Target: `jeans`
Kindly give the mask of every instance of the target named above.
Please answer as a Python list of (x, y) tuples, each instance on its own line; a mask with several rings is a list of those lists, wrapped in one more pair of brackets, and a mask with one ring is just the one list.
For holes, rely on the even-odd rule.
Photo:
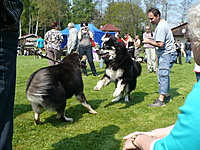
[(182, 57), (181, 59), (182, 55), (181, 57), (181, 52), (177, 52), (177, 57), (176, 62), (177, 64), (177, 58), (179, 62), (179, 64), (183, 65), (182, 64)]
[(98, 67), (103, 68), (104, 66), (104, 61), (101, 57), (100, 62), (100, 66)]
[[(79, 46), (79, 50), (78, 48), (79, 54), (81, 56), (86, 55), (87, 57), (88, 62), (90, 66), (91, 70), (94, 76), (96, 73), (96, 71), (95, 66), (93, 60), (92, 47), (90, 46), (84, 46), (86, 47)], [(83, 70), (84, 75), (87, 75), (87, 71), (88, 70), (84, 69)]]
[(176, 60), (177, 55), (176, 52), (175, 53), (165, 54), (159, 55), (158, 58), (158, 78), (159, 90), (159, 94), (162, 95), (167, 95), (169, 91), (170, 87), (170, 71), (172, 67)]
[(200, 73), (196, 72), (196, 76), (197, 82), (200, 80)]
[(186, 62), (187, 64), (190, 60), (191, 62), (191, 51), (190, 50), (186, 50)]
[(16, 61), (17, 49), (18, 37), (18, 33), (5, 31), (0, 31), (0, 150), (10, 150), (12, 149), (12, 145), (13, 125), (13, 113), (14, 101), (15, 93), (16, 73)]

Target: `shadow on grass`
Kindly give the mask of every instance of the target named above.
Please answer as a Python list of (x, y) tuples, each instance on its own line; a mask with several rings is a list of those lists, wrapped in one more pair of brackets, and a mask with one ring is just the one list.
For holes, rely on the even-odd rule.
[[(174, 97), (178, 97), (180, 94), (177, 90), (179, 89), (177, 88), (173, 88), (169, 90), (171, 91), (169, 93), (172, 100)], [(153, 92), (156, 93), (158, 94), (159, 97), (159, 92)]]
[[(89, 114), (89, 113), (87, 109), (83, 106), (81, 105), (83, 104), (78, 104), (74, 107), (69, 107), (68, 109), (68, 105), (66, 106), (65, 113), (66, 117), (71, 118), (73, 118), (73, 122), (69, 124), (71, 124), (76, 122), (83, 117), (83, 114), (87, 113)], [(55, 115), (53, 115), (47, 118), (43, 123), (43, 124), (48, 123), (52, 124), (52, 126), (64, 126), (67, 125), (65, 124), (70, 122), (62, 122), (61, 120), (56, 119), (56, 114), (57, 114), (55, 111)], [(89, 103), (94, 110), (96, 110), (104, 100), (90, 100)], [(99, 115), (97, 114), (90, 114), (91, 115)], [(42, 118), (42, 113), (41, 116)]]
[(178, 97), (180, 95), (178, 91), (177, 92), (178, 88), (172, 88), (174, 89), (170, 89), (170, 95), (173, 100), (173, 97)]
[[(115, 140), (115, 135), (119, 130), (120, 129), (119, 127), (114, 125), (109, 125), (111, 126), (104, 127), (99, 131), (93, 131), (89, 133), (84, 134), (80, 134), (74, 137), (68, 138), (66, 138), (62, 140), (57, 143), (55, 143), (51, 146), (55, 149), (53, 150), (116, 150), (120, 148), (120, 145), (121, 141), (116, 139)], [(84, 130), (84, 127), (83, 128)]]
[(20, 115), (21, 115), (30, 111), (32, 111), (31, 105), (26, 104), (22, 104), (18, 105), (15, 104), (14, 109), (14, 118), (15, 118)]
[(130, 102), (126, 102), (124, 101), (124, 97), (122, 97), (122, 99), (120, 101), (116, 102), (112, 102), (106, 105), (105, 108), (116, 104), (117, 103), (123, 103), (127, 104), (123, 107), (119, 109), (125, 109), (131, 107), (131, 106), (141, 102), (143, 101), (145, 96), (149, 94), (145, 92), (133, 92), (130, 96)]

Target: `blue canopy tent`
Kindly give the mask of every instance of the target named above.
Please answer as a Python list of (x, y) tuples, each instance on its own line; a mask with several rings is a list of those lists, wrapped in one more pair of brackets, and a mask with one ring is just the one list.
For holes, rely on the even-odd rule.
[[(100, 47), (102, 42), (101, 40), (102, 36), (107, 32), (102, 31), (98, 29), (92, 24), (88, 24), (89, 29), (91, 30), (94, 35), (94, 40), (97, 44), (98, 42), (98, 44)], [(61, 47), (64, 48), (64, 47), (67, 43), (67, 38), (69, 34), (69, 30), (70, 29), (66, 28), (65, 29), (61, 31), (61, 32), (63, 36), (64, 40)], [(79, 31), (81, 27), (80, 24), (77, 24), (76, 23), (75, 28)], [(116, 33), (114, 32), (108, 32), (111, 33), (113, 35)]]

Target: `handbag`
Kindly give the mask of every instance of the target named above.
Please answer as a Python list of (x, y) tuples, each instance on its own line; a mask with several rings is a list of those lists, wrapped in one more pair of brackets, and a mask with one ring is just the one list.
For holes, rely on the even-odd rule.
[(95, 47), (96, 44), (95, 43), (93, 39), (91, 37), (90, 40), (93, 48), (94, 47)]

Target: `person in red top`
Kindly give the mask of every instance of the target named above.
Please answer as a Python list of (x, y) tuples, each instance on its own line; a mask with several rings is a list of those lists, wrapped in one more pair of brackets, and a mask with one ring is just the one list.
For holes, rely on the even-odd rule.
[(117, 35), (117, 41), (120, 42), (124, 42), (121, 36), (119, 35)]

